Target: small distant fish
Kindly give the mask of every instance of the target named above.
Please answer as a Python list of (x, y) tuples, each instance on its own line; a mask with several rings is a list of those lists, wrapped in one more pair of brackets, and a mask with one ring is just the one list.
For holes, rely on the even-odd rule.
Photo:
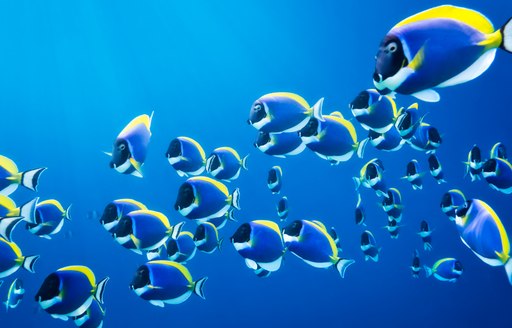
[(110, 156), (111, 156), (110, 167), (122, 174), (130, 174), (141, 178), (143, 177), (141, 168), (146, 158), (147, 150), (151, 135), (151, 131), (150, 130), (153, 116), (153, 112), (150, 116), (144, 114), (135, 118), (123, 129), (114, 142), (112, 153), (105, 153)]
[(117, 199), (107, 204), (100, 219), (100, 222), (105, 229), (110, 233), (114, 233), (120, 219), (124, 216), (133, 211), (142, 210), (147, 210), (147, 207), (143, 204), (135, 200), (131, 199)]
[(283, 173), (281, 167), (279, 166), (274, 166), (269, 170), (267, 180), (267, 185), (270, 190), (273, 194), (278, 194), (280, 191), (282, 187), (282, 177)]
[(442, 211), (449, 217), (451, 221), (454, 221), (456, 216), (456, 210), (465, 206), (466, 202), (466, 199), (462, 191), (456, 189), (452, 189), (447, 192), (443, 194), (440, 206)]
[(35, 214), (36, 218), (35, 223), (27, 223), (26, 227), (28, 231), (37, 236), (51, 240), (51, 236), (60, 232), (64, 224), (64, 221), (70, 221), (71, 219), (70, 213), (71, 205), (64, 209), (60, 202), (54, 199), (50, 199), (38, 203), (36, 206), (36, 210)]
[(251, 108), (249, 115), (248, 123), (258, 130), (264, 132), (272, 133), (291, 132), (296, 132), (302, 129), (307, 123), (311, 117), (315, 117), (320, 120), (324, 120), (321, 116), (321, 110), (323, 102), (323, 97), (311, 108), (304, 98), (296, 94), (285, 92), (277, 92), (264, 95), (255, 101)]
[(504, 144), (500, 142), (497, 142), (492, 148), (490, 152), (490, 158), (500, 158), (504, 160), (508, 160), (506, 148)]
[(187, 300), (193, 293), (205, 300), (205, 296), (203, 290), (207, 277), (194, 281), (190, 273), (186, 267), (179, 263), (163, 260), (150, 261), (139, 267), (129, 287), (138, 296), (155, 306), (162, 307), (166, 304), (180, 304)]
[(387, 213), (389, 221), (395, 220), (397, 223), (401, 221), (403, 207), (401, 194), (399, 190), (395, 188), (389, 188), (386, 195), (385, 197), (384, 195), (381, 205), (384, 211)]
[(403, 178), (410, 182), (413, 189), (414, 190), (421, 190), (423, 187), (422, 183), (422, 179), (423, 173), (420, 172), (419, 164), (417, 160), (413, 158), (407, 165), (406, 170), (406, 174)]
[(217, 218), (223, 216), (227, 212), (231, 213), (232, 208), (240, 209), (240, 205), (239, 200), (240, 196), (240, 192), (238, 188), (234, 190), (230, 195), (227, 188), (223, 183), (207, 177), (193, 177), (188, 179), (179, 188), (174, 207), (181, 215), (189, 219), (194, 220), (205, 221), (212, 218)]
[(433, 275), (437, 279), (441, 281), (456, 282), (463, 272), (463, 268), (461, 262), (453, 258), (444, 258), (435, 262), (433, 266), (431, 267), (424, 265), (425, 272), (427, 278)]
[(407, 109), (403, 108), (399, 110), (398, 115), (395, 121), (395, 127), (398, 131), (399, 135), (405, 140), (407, 140), (413, 137), (416, 131), (423, 121), (425, 115), (420, 115), (418, 108), (418, 103), (411, 104)]
[(399, 235), (401, 225), (400, 227), (395, 219), (392, 219), (388, 221), (388, 225), (384, 227), (390, 233), (390, 237), (393, 239), (397, 239)]
[(206, 170), (210, 175), (219, 180), (225, 180), (229, 181), (237, 179), (239, 175), (242, 168), (247, 170), (247, 163), (248, 155), (243, 158), (241, 158), (237, 151), (230, 147), (220, 147), (213, 150), (206, 162)]
[(265, 154), (276, 157), (280, 158), (284, 158), (288, 156), (292, 156), (300, 154), (306, 147), (299, 135), (295, 132), (283, 133), (270, 133), (259, 131), (257, 139), (254, 145), (256, 148)]
[(370, 231), (366, 230), (362, 233), (361, 238), (361, 249), (363, 252), (365, 257), (365, 261), (368, 261), (370, 259), (374, 261), (374, 262), (378, 262), (379, 258), (379, 255), (381, 248), (376, 246), (376, 241), (373, 235)]
[(434, 177), (438, 184), (445, 183), (447, 182), (444, 179), (444, 173), (442, 169), (441, 163), (439, 161), (438, 157), (434, 154), (430, 154), (428, 158), (429, 170), (432, 176)]
[(491, 158), (484, 163), (482, 169), (482, 175), (489, 185), (492, 188), (505, 194), (512, 194), (512, 164), (506, 160), (499, 158)]
[(299, 130), (299, 134), (302, 139), (303, 143), (319, 157), (328, 161), (332, 164), (336, 164), (347, 161), (356, 153), (361, 158), (364, 151), (361, 147), (357, 139), (357, 133), (352, 123), (344, 118), (340, 112), (334, 112), (328, 115), (322, 115), (323, 121), (316, 118), (311, 118), (303, 129)]
[(353, 177), (355, 184), (355, 189), (358, 190), (361, 185), (367, 188), (371, 188), (375, 190), (378, 196), (386, 196), (386, 187), (383, 178), (384, 167), (382, 162), (379, 158), (374, 158), (365, 164), (360, 171), (359, 177)]
[(286, 196), (283, 196), (279, 201), (277, 205), (277, 213), (281, 221), (285, 221), (287, 219), (289, 210), (288, 200)]
[(432, 244), (431, 246), (432, 240), (432, 236), (431, 238), (432, 231), (429, 226), (428, 222), (424, 220), (422, 220), (420, 224), (420, 230), (418, 234), (422, 239), (425, 252), (426, 251), (431, 251), (432, 249)]
[(35, 274), (34, 268), (35, 262), (39, 259), (40, 255), (30, 256), (23, 256), (21, 250), (18, 245), (13, 242), (8, 241), (3, 238), (0, 238), (0, 278), (4, 278), (14, 273), (21, 267), (30, 272)]
[(477, 257), (485, 263), (491, 266), (503, 266), (505, 270), (510, 284), (512, 284), (512, 267), (510, 242), (505, 227), (496, 213), (488, 204), (483, 201), (477, 199), (467, 200), (465, 206), (457, 210), (455, 221), (462, 241), (466, 246), (472, 250)]
[(417, 250), (415, 250), (413, 259), (411, 267), (412, 276), (415, 278), (419, 278), (419, 274), (421, 270), (421, 266), (420, 261), (419, 254)]
[(383, 94), (394, 92), (413, 96), (424, 101), (433, 102), (438, 102), (441, 96), (432, 88), (440, 88), (464, 83), (474, 79), (486, 71), (493, 61), (498, 47), (512, 53), (512, 32), (510, 20), (500, 29), (496, 30), (488, 19), (479, 12), (466, 8), (444, 5), (420, 12), (401, 21), (390, 30), (380, 44), (376, 59), (375, 71), (373, 77), (375, 87)]
[(25, 291), (23, 287), (23, 282), (20, 278), (16, 278), (12, 283), (10, 287), (7, 295), (7, 299), (4, 303), (6, 307), (6, 311), (10, 310), (9, 309), (9, 308), (13, 309), (17, 307), (20, 303), (24, 297)]
[(105, 311), (102, 307), (100, 303), (94, 298), (93, 301), (90, 305), (85, 312), (77, 316), (71, 318), (74, 322), (77, 327), (84, 328), (103, 328), (103, 322), (105, 315)]
[(324, 268), (335, 267), (343, 279), (346, 269), (355, 261), (339, 257), (338, 252), (338, 246), (335, 240), (327, 231), (323, 224), (307, 220), (296, 220), (282, 230), (285, 245), (288, 250), (308, 264), (317, 268)]
[(393, 125), (397, 114), (397, 110), (395, 102), (392, 97), (381, 95), (376, 89), (369, 89), (361, 92), (359, 94), (349, 105), (353, 115), (365, 130), (372, 130), (378, 133), (386, 133)]
[(171, 261), (182, 263), (185, 263), (189, 261), (195, 256), (197, 249), (196, 245), (194, 241), (194, 236), (191, 232), (187, 231), (181, 231), (177, 238), (169, 238), (166, 243), (165, 252), (164, 257)]
[(88, 220), (92, 220), (94, 221), (98, 219), (99, 217), (98, 211), (94, 210), (91, 210), (86, 213), (86, 219)]
[(358, 194), (358, 201), (356, 205), (355, 212), (355, 221), (357, 225), (359, 225), (366, 226), (365, 219), (365, 211), (363, 206), (362, 205), (362, 199), (359, 193)]
[(372, 130), (369, 130), (367, 138), (362, 140), (359, 147), (364, 150), (368, 141), (375, 149), (388, 152), (392, 152), (400, 150), (405, 142), (399, 134), (397, 129), (393, 125), (387, 132), (383, 133), (378, 133)]
[(442, 142), (442, 138), (438, 130), (434, 127), (426, 123), (421, 123), (411, 138), (406, 141), (411, 145), (412, 148), (420, 151), (424, 151), (428, 154), (434, 153), (440, 146)]
[(272, 273), (280, 269), (285, 249), (283, 239), (278, 225), (274, 222), (266, 220), (255, 220), (250, 222), (240, 225), (230, 239), (234, 247), (237, 251), (245, 260), (247, 267), (253, 270), (258, 277), (267, 277)]
[(94, 273), (88, 267), (79, 265), (74, 265), (61, 268), (47, 276), (35, 296), (35, 299), (43, 310), (55, 318), (67, 321), (69, 317), (75, 317), (80, 315), (86, 311), (91, 305), (94, 299), (102, 304), (105, 289), (109, 276), (97, 283)]
[(17, 225), (22, 221), (29, 223), (36, 223), (36, 206), (39, 199), (40, 198), (36, 198), (18, 207), (12, 199), (7, 196), (0, 194), (0, 236), (1, 236), (11, 242), (11, 236), (12, 232)]
[(48, 169), (44, 167), (25, 171), (19, 171), (17, 165), (10, 159), (4, 156), (0, 155), (0, 194), (7, 196), (13, 193), (18, 187), (20, 185), (24, 187), (33, 191), (37, 191), (39, 180), (41, 173)]
[(191, 138), (183, 136), (181, 136), (172, 140), (169, 145), (166, 156), (170, 164), (176, 171), (179, 176), (184, 177), (193, 176), (201, 174), (205, 170), (206, 156), (202, 147), (198, 142)]
[(193, 240), (196, 246), (199, 251), (209, 254), (213, 253), (216, 249), (220, 250), (222, 245), (223, 239), (219, 237), (218, 231), (214, 224), (207, 222), (203, 222), (197, 225)]
[(482, 159), (481, 154), (480, 148), (475, 144), (472, 148), (468, 154), (468, 157), (467, 162), (463, 162), (466, 166), (466, 176), (468, 173), (470, 177), (472, 182), (476, 180), (480, 180), (483, 163)]

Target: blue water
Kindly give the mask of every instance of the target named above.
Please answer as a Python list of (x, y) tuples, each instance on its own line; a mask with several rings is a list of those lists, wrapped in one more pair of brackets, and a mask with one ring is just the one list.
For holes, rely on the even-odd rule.
[[(464, 175), (466, 155), (475, 142), (485, 154), (495, 142), (502, 141), (512, 150), (509, 92), (512, 56), (499, 49), (493, 65), (482, 76), (466, 84), (440, 90), (441, 102), (433, 104), (420, 102), (420, 108), (429, 112), (426, 120), (440, 130), (445, 140), (438, 152), (448, 183), (439, 185), (427, 173), (422, 191), (413, 191), (408, 182), (401, 180), (407, 162), (415, 157), (426, 170), (426, 155), (407, 146), (397, 153), (384, 153), (368, 147), (365, 156), (333, 167), (307, 150), (299, 156), (283, 159), (268, 157), (252, 147), (257, 131), (246, 123), (251, 103), (266, 92), (288, 91), (300, 94), (311, 103), (325, 96), (325, 110), (340, 110), (347, 118), (352, 116), (346, 105), (362, 90), (372, 86), (374, 58), (380, 40), (392, 26), (405, 17), (446, 1), (273, 1), (20, 1), (0, 3), (0, 111), (2, 115), (0, 154), (12, 158), (22, 170), (46, 165), (37, 194), (21, 188), (11, 196), (18, 204), (35, 197), (58, 199), (65, 206), (72, 204), (72, 220), (51, 240), (39, 239), (18, 226), (13, 237), (25, 254), (41, 254), (34, 274), (20, 270), (0, 286), (0, 299), (4, 301), (10, 281), (19, 276), (25, 281), (26, 296), (19, 307), (6, 313), (0, 309), (0, 327), (74, 327), (74, 323), (57, 320), (40, 310), (33, 297), (46, 276), (61, 267), (76, 264), (88, 265), (100, 279), (108, 275), (111, 279), (105, 293), (106, 318), (103, 327), (197, 326), (234, 327), (320, 326), (343, 327), (501, 327), (510, 325), (511, 288), (502, 267), (490, 267), (478, 259), (460, 240), (454, 226), (438, 208), (442, 193), (452, 188), (461, 188), (468, 198), (481, 198), (494, 208), (508, 230), (512, 231), (511, 196), (490, 189), (484, 181), (471, 183)], [(227, 188), (240, 187), (242, 211), (236, 213), (239, 223), (230, 222), (220, 233), (227, 239), (222, 251), (209, 255), (200, 253), (187, 266), (195, 279), (208, 276), (205, 301), (193, 295), (181, 305), (158, 308), (138, 298), (128, 287), (136, 268), (145, 262), (144, 258), (119, 246), (95, 219), (88, 219), (92, 210), (100, 211), (113, 199), (128, 197), (140, 200), (150, 208), (165, 213), (173, 224), (184, 219), (172, 207), (182, 181), (163, 156), (171, 139), (181, 135), (192, 137), (202, 144), (207, 153), (219, 146), (232, 146), (242, 155), (250, 154), (247, 170)], [(335, 270), (314, 269), (289, 253), (281, 269), (266, 280), (255, 276), (227, 240), (240, 223), (256, 219), (277, 219), (275, 207), (279, 197), (271, 194), (266, 185), (267, 172), (272, 165), (280, 165), (284, 171), (282, 195), (287, 195), (290, 203), (290, 219), (318, 219), (336, 228), (341, 238), (344, 256), (357, 260), (342, 280)], [(373, 191), (362, 190), (368, 225), (382, 248), (379, 263), (365, 262), (358, 243), (363, 228), (354, 224), (353, 213), (356, 201), (352, 178), (367, 160), (379, 156), (385, 163), (387, 184), (401, 189), (404, 205), (401, 235), (392, 241), (384, 228), (386, 218)], [(144, 179), (119, 174), (108, 167), (109, 159), (101, 151), (109, 151), (117, 134), (134, 116), (155, 111)], [(431, 265), (442, 257), (455, 257), (463, 263), (464, 273), (457, 283), (444, 283), (431, 278), (412, 279), (409, 268), (414, 250), (423, 247), (417, 233), (421, 219), (426, 219), (434, 229), (432, 252), (420, 251), (421, 263)], [(512, 15), (512, 4), (509, 0), (483, 1), (451, 1), (482, 12), (498, 27)], [(397, 96), (397, 101), (402, 107), (416, 101), (411, 97)], [(360, 140), (367, 134), (357, 125)], [(196, 229), (189, 221), (184, 229)]]

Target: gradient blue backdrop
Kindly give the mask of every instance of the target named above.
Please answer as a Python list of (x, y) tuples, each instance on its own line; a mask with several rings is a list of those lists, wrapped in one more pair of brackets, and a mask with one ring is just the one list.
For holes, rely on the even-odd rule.
[[(427, 174), (423, 191), (413, 191), (408, 183), (400, 179), (409, 160), (416, 157), (425, 170), (427, 156), (408, 147), (397, 153), (380, 153), (368, 146), (366, 156), (333, 167), (309, 152), (284, 160), (265, 156), (252, 146), (257, 132), (245, 123), (252, 102), (265, 93), (277, 91), (297, 92), (311, 103), (325, 96), (325, 111), (338, 110), (350, 118), (347, 105), (361, 90), (371, 87), (375, 53), (380, 40), (393, 25), (408, 16), (445, 1), (190, 1), (5, 1), (0, 3), (0, 153), (15, 160), (22, 170), (46, 165), (49, 169), (42, 175), (38, 197), (59, 199), (65, 206), (72, 203), (72, 220), (52, 241), (40, 239), (19, 227), (13, 236), (25, 254), (42, 254), (34, 275), (21, 271), (6, 279), (0, 290), (2, 302), (14, 277), (25, 279), (26, 297), (19, 307), (6, 313), (0, 309), (0, 327), (74, 327), (73, 323), (56, 320), (38, 309), (33, 297), (47, 274), (65, 265), (82, 264), (91, 267), (98, 278), (111, 277), (105, 296), (107, 314), (104, 327), (198, 326), (225, 327), (329, 326), (334, 327), (501, 327), (510, 325), (511, 289), (503, 269), (486, 266), (462, 244), (455, 229), (439, 209), (440, 196), (450, 188), (461, 188), (468, 197), (484, 199), (497, 211), (508, 230), (512, 231), (511, 197), (492, 190), (483, 181), (472, 183), (464, 175), (464, 161), (471, 146), (477, 143), (486, 154), (496, 141), (502, 141), (512, 150), (510, 103), (512, 56), (499, 49), (494, 63), (486, 73), (472, 82), (440, 91), (440, 103), (419, 105), (429, 113), (426, 120), (440, 129), (445, 141), (438, 152), (448, 183), (439, 185)], [(197, 139), (208, 152), (219, 146), (234, 146), (242, 155), (250, 154), (249, 169), (227, 187), (240, 187), (242, 211), (236, 214), (240, 223), (257, 219), (276, 219), (275, 206), (278, 199), (265, 187), (268, 168), (280, 164), (285, 172), (282, 194), (288, 196), (291, 208), (289, 220), (301, 218), (319, 219), (337, 228), (342, 241), (343, 255), (357, 260), (342, 280), (334, 270), (313, 269), (289, 253), (281, 270), (267, 279), (259, 279), (249, 270), (227, 240), (239, 223), (229, 223), (220, 233), (227, 239), (222, 250), (211, 255), (199, 254), (187, 265), (195, 279), (208, 275), (209, 279), (205, 286), (206, 302), (194, 296), (181, 305), (158, 308), (142, 300), (127, 288), (134, 272), (145, 259), (118, 246), (95, 219), (86, 218), (92, 210), (101, 211), (111, 199), (132, 197), (167, 215), (173, 224), (183, 219), (172, 208), (181, 181), (163, 156), (171, 139), (182, 134)], [(387, 219), (372, 191), (362, 190), (368, 223), (382, 249), (379, 263), (365, 262), (359, 244), (362, 228), (354, 224), (353, 212), (356, 201), (352, 178), (366, 161), (378, 155), (385, 163), (387, 180), (402, 191), (405, 206), (402, 232), (398, 240), (391, 240), (384, 226)], [(134, 117), (154, 110), (153, 133), (143, 179), (118, 174), (108, 167), (108, 159), (101, 151), (109, 151), (118, 132)], [(421, 252), (422, 263), (431, 265), (439, 258), (453, 256), (461, 260), (466, 270), (458, 283), (443, 283), (433, 279), (412, 279), (409, 268), (413, 251), (422, 245), (417, 233), (421, 219), (427, 219), (434, 228), (432, 253)], [(484, 13), (498, 28), (512, 15), (512, 1), (451, 1)], [(19, 189), (12, 197), (18, 202), (26, 201), (37, 194)], [(416, 100), (399, 95), (396, 102), (405, 107)], [(360, 140), (367, 135), (358, 126)], [(184, 227), (194, 229), (193, 222)]]

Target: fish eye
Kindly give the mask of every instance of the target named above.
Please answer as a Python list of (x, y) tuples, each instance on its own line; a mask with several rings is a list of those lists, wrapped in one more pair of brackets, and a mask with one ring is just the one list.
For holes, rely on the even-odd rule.
[(387, 45), (386, 50), (391, 53), (393, 53), (397, 50), (397, 46), (396, 42), (391, 42), (391, 43)]
[(119, 150), (121, 151), (125, 150), (126, 146), (124, 144), (120, 144), (118, 147)]
[(255, 104), (254, 106), (254, 110), (256, 111), (259, 111), (263, 109), (263, 106), (262, 105), (258, 103), (259, 104)]

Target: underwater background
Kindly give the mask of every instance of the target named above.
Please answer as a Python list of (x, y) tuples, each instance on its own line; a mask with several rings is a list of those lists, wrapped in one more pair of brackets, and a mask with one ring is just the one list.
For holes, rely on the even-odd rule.
[[(226, 1), (5, 1), (0, 3), (0, 110), (1, 116), (0, 153), (14, 160), (20, 169), (48, 167), (41, 177), (37, 194), (21, 187), (11, 197), (19, 204), (35, 197), (58, 199), (65, 207), (72, 203), (71, 219), (52, 240), (37, 238), (18, 226), (12, 237), (26, 255), (41, 254), (33, 275), (22, 270), (5, 279), (0, 289), (0, 299), (4, 302), (10, 282), (18, 276), (25, 282), (26, 297), (16, 309), (0, 310), (0, 327), (74, 327), (74, 323), (57, 320), (40, 310), (33, 297), (46, 276), (60, 267), (77, 264), (89, 266), (98, 278), (111, 277), (105, 292), (105, 327), (137, 327), (155, 325), (229, 327), (293, 326), (376, 327), (499, 327), (511, 324), (512, 290), (502, 267), (491, 267), (480, 261), (461, 241), (455, 227), (439, 209), (442, 193), (458, 187), (470, 198), (481, 198), (494, 208), (508, 231), (512, 231), (512, 197), (491, 189), (484, 181), (471, 182), (464, 174), (468, 150), (477, 143), (485, 156), (496, 141), (512, 147), (510, 91), (512, 56), (499, 49), (491, 67), (481, 77), (461, 85), (439, 90), (441, 101), (437, 103), (418, 102), (421, 109), (429, 112), (426, 120), (440, 130), (444, 140), (437, 153), (448, 183), (440, 185), (426, 172), (423, 190), (415, 191), (403, 178), (406, 164), (415, 157), (427, 171), (427, 155), (405, 145), (399, 152), (383, 153), (368, 145), (363, 159), (355, 157), (334, 167), (309, 151), (284, 159), (269, 157), (252, 146), (258, 132), (246, 123), (252, 102), (268, 92), (287, 91), (302, 95), (310, 104), (325, 96), (324, 112), (339, 110), (348, 118), (352, 117), (347, 105), (362, 90), (373, 87), (374, 57), (382, 37), (400, 20), (445, 1)], [(117, 198), (133, 198), (168, 216), (172, 224), (185, 220), (173, 207), (178, 188), (185, 179), (179, 177), (164, 156), (170, 141), (177, 136), (189, 136), (200, 142), (207, 154), (216, 147), (231, 146), (242, 156), (249, 154), (248, 171), (242, 171), (239, 179), (227, 184), (229, 190), (240, 187), (242, 211), (235, 213), (238, 222), (230, 222), (219, 232), (225, 239), (222, 251), (211, 254), (198, 253), (187, 265), (194, 278), (209, 277), (204, 289), (206, 300), (193, 296), (183, 304), (158, 308), (139, 298), (128, 287), (136, 269), (147, 259), (120, 247), (98, 222), (95, 212), (100, 214), (107, 203)], [(242, 222), (258, 219), (278, 220), (275, 207), (280, 196), (287, 195), (290, 205), (288, 223), (296, 219), (318, 219), (337, 229), (343, 250), (341, 255), (355, 260), (343, 280), (335, 270), (315, 269), (289, 253), (279, 271), (262, 280), (248, 269), (228, 239)], [(354, 224), (354, 210), (357, 199), (352, 178), (368, 160), (376, 156), (385, 163), (387, 184), (402, 191), (404, 207), (400, 237), (393, 241), (385, 229), (386, 217), (373, 190), (361, 189), (368, 225), (382, 250), (378, 262), (365, 261), (359, 244), (363, 227)], [(142, 179), (114, 172), (104, 151), (110, 151), (116, 135), (133, 117), (153, 112), (152, 135)], [(419, 279), (412, 278), (410, 268), (414, 250), (419, 249), (421, 262), (430, 266), (442, 257), (455, 257), (463, 263), (464, 273), (456, 283), (440, 282), (421, 273)], [(450, 2), (482, 12), (498, 28), (512, 16), (511, 0)], [(267, 172), (274, 164), (283, 168), (283, 187), (280, 195), (272, 195), (266, 184)], [(424, 253), (418, 232), (420, 221), (426, 219), (433, 229), (433, 251)], [(398, 94), (396, 102), (405, 107), (419, 100)], [(368, 134), (353, 120), (360, 140)], [(195, 224), (188, 221), (184, 229), (193, 231)]]

